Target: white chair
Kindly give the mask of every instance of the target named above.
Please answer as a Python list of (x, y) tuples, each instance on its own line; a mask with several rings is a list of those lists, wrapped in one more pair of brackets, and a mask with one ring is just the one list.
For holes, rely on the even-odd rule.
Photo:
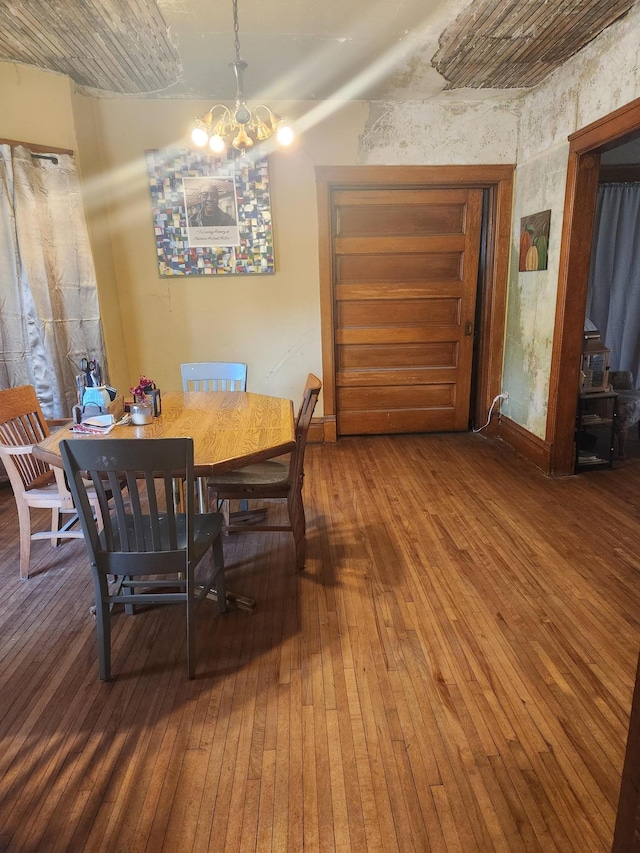
[(196, 363), (181, 363), (181, 373), (184, 392), (199, 391), (246, 391), (247, 365), (242, 363), (224, 362), (200, 362)]
[[(33, 386), (27, 385), (0, 391), (0, 455), (10, 480), (17, 506), (20, 535), (20, 578), (26, 580), (29, 576), (31, 540), (50, 539), (55, 548), (62, 538), (83, 538), (83, 531), (70, 529), (78, 519), (72, 497), (67, 487), (63, 471), (59, 468), (52, 469), (33, 455), (33, 446), (50, 434), (49, 424), (56, 426), (66, 422), (45, 420)], [(51, 509), (51, 530), (32, 532), (31, 508)], [(100, 505), (94, 490), (89, 489), (88, 498), (97, 517), (101, 521)], [(61, 526), (61, 514), (71, 515), (71, 519)]]
[[(181, 373), (184, 392), (203, 391), (231, 391), (246, 392), (247, 365), (243, 363), (224, 362), (181, 363)], [(197, 487), (199, 510), (202, 514), (207, 510), (206, 491), (206, 483), (202, 478), (198, 478)], [(228, 519), (229, 511), (228, 503), (220, 504), (217, 508), (224, 513), (225, 519)], [(241, 505), (244, 511), (247, 507), (246, 500)]]

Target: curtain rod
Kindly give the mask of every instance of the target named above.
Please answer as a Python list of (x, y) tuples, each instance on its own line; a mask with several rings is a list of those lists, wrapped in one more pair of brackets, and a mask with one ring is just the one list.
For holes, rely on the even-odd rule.
[(50, 160), (53, 164), (57, 165), (59, 162), (59, 157), (52, 155), (42, 154), (31, 152), (32, 158), (36, 159), (43, 159)]
[(71, 149), (66, 149), (21, 141), (3, 138), (0, 138), (0, 144), (7, 144), (11, 146), (21, 146), (26, 148), (33, 153), (45, 153), (51, 155), (59, 155), (63, 154), (74, 155), (74, 151)]

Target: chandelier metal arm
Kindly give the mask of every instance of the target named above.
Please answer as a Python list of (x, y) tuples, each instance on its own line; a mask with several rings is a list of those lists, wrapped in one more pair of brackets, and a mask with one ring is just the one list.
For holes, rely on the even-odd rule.
[[(235, 58), (230, 64), (234, 71), (236, 82), (235, 108), (233, 110), (222, 104), (214, 104), (203, 118), (197, 118), (192, 137), (194, 144), (201, 146), (209, 145), (215, 153), (221, 153), (226, 145), (226, 140), (234, 134), (231, 145), (243, 154), (257, 142), (261, 142), (276, 134), (281, 144), (287, 145), (293, 140), (293, 132), (286, 124), (286, 120), (276, 114), (264, 104), (259, 104), (251, 110), (246, 103), (244, 92), (244, 73), (248, 65), (241, 57), (238, 18), (238, 0), (232, 0), (233, 6)], [(214, 112), (220, 110), (222, 115), (216, 120), (214, 118)], [(262, 118), (257, 110), (266, 110), (266, 117)]]

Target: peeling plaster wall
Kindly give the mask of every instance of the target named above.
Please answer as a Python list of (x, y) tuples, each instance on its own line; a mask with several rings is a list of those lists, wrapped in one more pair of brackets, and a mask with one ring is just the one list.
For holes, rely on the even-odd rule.
[(500, 101), (443, 103), (439, 102), (372, 103), (368, 121), (360, 140), (359, 163), (390, 165), (400, 164), (425, 165), (443, 165), (510, 164), (515, 162), (519, 111), (518, 100), (510, 99)]
[[(494, 91), (485, 93), (489, 100), (408, 102), (400, 104), (372, 103), (368, 120), (360, 141), (359, 163), (370, 164), (460, 165), (467, 164), (516, 163), (512, 247), (502, 388), (510, 393), (501, 408), (507, 416), (540, 438), (545, 438), (557, 290), (559, 257), (570, 134), (640, 96), (639, 56), (640, 7), (636, 7), (627, 17), (608, 29), (532, 92), (515, 91), (511, 100)], [(551, 222), (548, 270), (518, 273), (520, 217), (551, 208)]]
[[(559, 248), (561, 236), (568, 144), (563, 143), (518, 169), (515, 189), (508, 304), (502, 390), (509, 392), (509, 400), (503, 402), (501, 408), (506, 415), (539, 437), (545, 435), (558, 273)], [(552, 210), (550, 225), (548, 270), (543, 271), (518, 272), (520, 217), (548, 209)]]
[[(505, 414), (540, 438), (545, 438), (558, 277), (558, 268), (569, 146), (567, 138), (573, 132), (606, 115), (640, 96), (639, 48), (640, 8), (636, 8), (627, 18), (611, 27), (523, 99), (516, 162), (514, 214), (503, 376), (503, 390), (509, 391), (509, 399), (501, 407)], [(518, 272), (520, 217), (551, 208), (548, 270), (535, 272)]]

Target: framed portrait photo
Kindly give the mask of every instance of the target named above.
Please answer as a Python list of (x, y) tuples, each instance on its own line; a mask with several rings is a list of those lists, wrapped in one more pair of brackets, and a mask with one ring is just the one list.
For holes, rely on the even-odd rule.
[(177, 149), (163, 149), (146, 151), (159, 274), (163, 276), (263, 274), (275, 273), (268, 164), (267, 158), (255, 160), (219, 157), (198, 151)]

